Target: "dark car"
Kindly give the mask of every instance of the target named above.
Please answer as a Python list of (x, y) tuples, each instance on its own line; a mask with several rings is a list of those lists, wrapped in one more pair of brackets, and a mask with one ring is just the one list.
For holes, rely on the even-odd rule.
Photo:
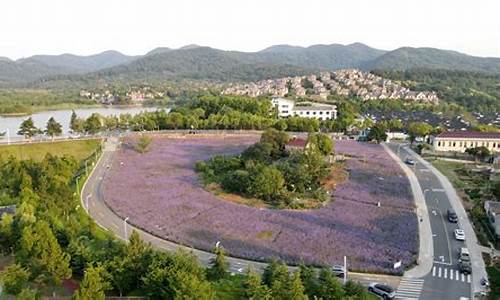
[(464, 274), (471, 274), (472, 270), (471, 266), (471, 262), (469, 261), (460, 261), (459, 264), (459, 271)]
[(449, 221), (449, 222), (453, 223), (457, 223), (458, 222), (458, 218), (457, 214), (453, 211), (451, 210), (447, 210), (447, 217)]
[(396, 294), (394, 289), (390, 286), (385, 284), (375, 283), (371, 283), (368, 288), (369, 291), (375, 294), (376, 294), (384, 299), (394, 299)]

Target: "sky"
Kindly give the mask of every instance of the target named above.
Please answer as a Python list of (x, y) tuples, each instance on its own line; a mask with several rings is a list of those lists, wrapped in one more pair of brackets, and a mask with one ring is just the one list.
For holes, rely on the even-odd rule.
[(257, 51), (274, 44), (287, 44), (305, 46), (316, 44), (345, 44), (360, 42), (379, 49), (392, 50), (402, 46), (421, 47), (431, 47), (459, 51), (470, 55), (500, 57), (500, 0), (346, 0), (342, 1), (330, 0), (249, 0), (245, 1), (237, 0), (80, 0), (1, 0), (0, 5), (0, 55), (15, 59), (36, 54), (56, 54), (69, 53), (88, 55), (112, 49), (130, 55), (143, 54), (157, 47), (177, 48), (189, 44), (197, 44), (226, 50)]

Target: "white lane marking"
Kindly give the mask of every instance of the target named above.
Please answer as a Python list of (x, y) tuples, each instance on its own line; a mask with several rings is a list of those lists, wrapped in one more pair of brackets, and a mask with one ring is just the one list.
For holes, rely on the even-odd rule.
[(435, 277), (436, 272), (436, 268), (434, 265), (432, 271), (432, 276)]
[(441, 188), (433, 188), (432, 191), (435, 192), (444, 192), (445, 190)]
[(457, 271), (456, 269), (456, 279), (458, 282), (459, 279), (459, 275), (460, 277), (459, 273), (458, 269)]
[(465, 282), (465, 278), (464, 274), (461, 274), (461, 281), (464, 282)]
[(438, 270), (438, 277), (440, 278), (441, 277), (441, 273), (442, 273), (441, 267), (439, 267)]
[(447, 276), (447, 270), (445, 267), (444, 272), (444, 277), (446, 280)]
[(450, 279), (453, 280), (454, 270), (450, 270)]
[(471, 281), (471, 277), (469, 273), (467, 276), (467, 283), (470, 283)]

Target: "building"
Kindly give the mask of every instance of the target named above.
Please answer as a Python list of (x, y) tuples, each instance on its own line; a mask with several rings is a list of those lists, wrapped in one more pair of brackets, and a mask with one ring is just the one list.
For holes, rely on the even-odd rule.
[(290, 150), (294, 149), (299, 150), (304, 150), (308, 148), (309, 146), (308, 141), (305, 139), (294, 137), (285, 145), (285, 149), (290, 151)]
[(431, 138), (431, 143), (433, 151), (450, 152), (459, 152), (463, 153), (467, 148), (486, 147), (492, 152), (500, 152), (500, 133), (495, 133), (472, 131), (455, 131), (453, 132), (444, 132)]
[(484, 206), (484, 208), (488, 218), (490, 224), (494, 229), (497, 237), (500, 237), (500, 202), (492, 201), (485, 201)]
[(282, 98), (272, 98), (272, 105), (277, 108), (279, 117), (284, 117), (297, 116), (307, 118), (314, 118), (320, 120), (337, 119), (337, 113), (336, 106), (332, 105), (313, 103), (304, 103), (304, 105), (296, 105), (294, 101)]

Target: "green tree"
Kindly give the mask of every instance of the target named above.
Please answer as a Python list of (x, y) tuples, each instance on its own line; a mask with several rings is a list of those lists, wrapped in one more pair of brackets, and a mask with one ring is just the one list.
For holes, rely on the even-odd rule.
[(283, 191), (285, 182), (282, 174), (276, 167), (272, 166), (267, 166), (261, 165), (252, 172), (251, 176), (253, 179), (250, 184), (249, 188), (249, 192), (254, 196), (268, 201), (272, 201), (279, 196), (280, 196)]
[(140, 153), (144, 153), (148, 151), (149, 146), (152, 140), (152, 139), (150, 136), (143, 134), (139, 137), (137, 144), (135, 146), (136, 151)]
[(84, 129), (87, 133), (92, 134), (96, 134), (102, 130), (102, 118), (98, 113), (94, 113), (84, 121)]
[(19, 135), (23, 135), (26, 139), (30, 139), (41, 132), (37, 127), (35, 127), (34, 123), (31, 117), (29, 117), (29, 118), (23, 121), (20, 126), (20, 130), (18, 132)]
[(29, 288), (25, 288), (17, 295), (16, 299), (19, 300), (36, 300), (40, 298), (39, 295), (39, 293), (35, 290), (33, 290)]
[(387, 129), (384, 123), (380, 122), (379, 122), (372, 126), (367, 137), (368, 141), (375, 141), (378, 143), (383, 142), (387, 140), (387, 135), (386, 131)]
[(328, 135), (321, 133), (318, 133), (314, 134), (310, 134), (308, 138), (309, 147), (316, 149), (323, 155), (328, 155), (332, 154), (334, 144), (332, 140)]
[(61, 124), (56, 121), (52, 116), (48, 121), (46, 127), (45, 133), (50, 136), (51, 136), (52, 140), (53, 140), (55, 136), (60, 136), (62, 133), (62, 128)]
[(481, 147), (467, 148), (465, 151), (465, 153), (470, 154), (468, 155), (474, 156), (475, 159), (478, 160), (480, 159), (483, 160), (491, 155), (491, 154), (490, 150), (487, 147), (483, 146), (479, 146)]
[(224, 249), (221, 247), (215, 247), (214, 252), (216, 256), (212, 259), (211, 260), (211, 266), (208, 270), (208, 278), (215, 281), (226, 278), (228, 274), (229, 263), (227, 261), (225, 257)]
[(432, 129), (433, 130), (432, 126), (425, 122), (413, 122), (408, 125), (408, 132), (411, 144), (412, 143), (413, 143), (417, 137), (424, 137), (431, 133)]
[(344, 286), (344, 289), (346, 298), (351, 299), (361, 299), (359, 300), (369, 299), (370, 295), (368, 294), (367, 290), (363, 285), (358, 283), (351, 280), (348, 280)]
[(316, 272), (313, 267), (308, 267), (302, 264), (299, 267), (301, 280), (303, 284), (305, 293), (312, 299), (314, 295), (318, 294), (319, 285), (318, 284), (318, 280)]
[(333, 300), (344, 299), (345, 293), (343, 288), (340, 282), (333, 274), (329, 269), (321, 269), (319, 276), (319, 286), (318, 297), (327, 300)]
[(74, 133), (83, 133), (85, 129), (84, 130), (84, 125), (85, 121), (82, 119), (77, 117), (77, 115), (75, 111), (73, 109), (70, 121), (70, 130)]
[(98, 300), (105, 299), (105, 291), (110, 288), (110, 286), (104, 275), (106, 270), (101, 266), (89, 266), (85, 271), (84, 278), (80, 284), (79, 288), (75, 293), (75, 299), (78, 300)]
[(6, 293), (10, 294), (15, 295), (19, 294), (23, 288), (27, 285), (30, 276), (30, 272), (25, 268), (18, 264), (14, 264), (9, 266), (4, 270), (0, 274), (0, 280)]
[(35, 225), (24, 227), (20, 243), (20, 249), (17, 255), (21, 262), (29, 266), (34, 275), (41, 277), (44, 281), (60, 283), (62, 279), (66, 279), (71, 277), (71, 270), (69, 267), (70, 256), (63, 251), (50, 227), (48, 223), (44, 221), (38, 221)]
[(300, 271), (296, 271), (293, 275), (291, 279), (290, 287), (289, 288), (290, 296), (288, 299), (306, 300), (308, 298), (305, 294), (305, 289), (301, 280)]
[(270, 289), (266, 285), (262, 283), (261, 277), (254, 271), (252, 269), (248, 269), (246, 275), (245, 281), (244, 283), (245, 295), (247, 299), (258, 300), (271, 300), (271, 294)]

